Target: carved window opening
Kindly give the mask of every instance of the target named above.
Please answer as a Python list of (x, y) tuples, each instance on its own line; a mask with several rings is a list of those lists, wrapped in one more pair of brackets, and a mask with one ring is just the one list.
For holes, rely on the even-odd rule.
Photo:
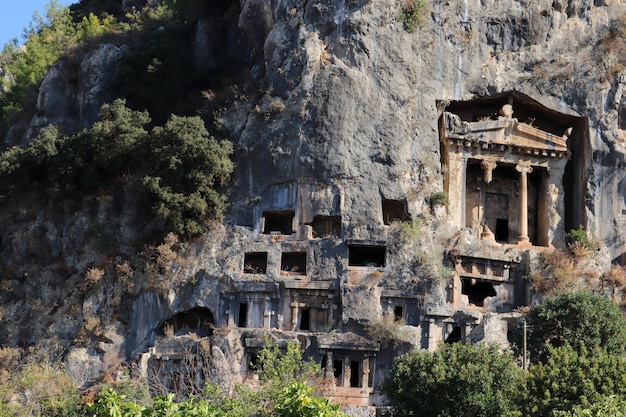
[(294, 225), (295, 212), (290, 210), (285, 211), (268, 211), (263, 213), (264, 225), (263, 234), (271, 234), (290, 235), (293, 233)]
[(350, 387), (361, 387), (362, 385), (361, 372), (361, 363), (362, 362), (354, 360), (350, 361)]
[(238, 318), (238, 327), (242, 327), (243, 328), (247, 327), (248, 305), (247, 303), (240, 303), (239, 305)]
[(468, 296), (469, 303), (479, 307), (484, 307), (485, 298), (496, 296), (495, 286), (491, 282), (487, 281), (478, 280), (470, 278), (462, 278), (462, 294)]
[(341, 216), (315, 216), (311, 224), (313, 231), (313, 236), (317, 238), (332, 237), (339, 237), (341, 234)]
[(163, 322), (157, 330), (157, 335), (164, 336), (171, 334), (175, 336), (182, 336), (190, 333), (194, 333), (201, 337), (206, 337), (212, 334), (212, 330), (215, 322), (213, 315), (209, 309), (202, 307), (197, 307), (190, 310), (178, 313)]
[(266, 274), (267, 268), (267, 262), (268, 256), (267, 252), (247, 252), (244, 257), (244, 261), (243, 272), (247, 274)]
[(386, 246), (355, 245), (349, 245), (349, 266), (372, 267), (385, 267), (386, 261)]
[(451, 332), (449, 334), (445, 339), (445, 343), (449, 344), (462, 342), (462, 338), (461, 327), (456, 325), (454, 325)]
[(402, 200), (383, 199), (382, 202), (383, 220), (385, 225), (389, 225), (397, 221), (407, 221), (411, 219), (411, 218), (407, 210), (407, 206), (406, 201)]
[(306, 308), (304, 308), (300, 310), (300, 312), (299, 329), (303, 331), (307, 331), (311, 330), (311, 320), (310, 309)]
[(281, 274), (298, 275), (306, 275), (307, 257), (306, 252), (283, 252), (281, 256)]
[(394, 305), (394, 321), (399, 322), (397, 321), (402, 321), (404, 318), (404, 310), (403, 306), (396, 305), (395, 307)]

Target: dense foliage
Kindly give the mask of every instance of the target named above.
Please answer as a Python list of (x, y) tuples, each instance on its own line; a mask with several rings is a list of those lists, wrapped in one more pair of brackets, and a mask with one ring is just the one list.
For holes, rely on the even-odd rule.
[(615, 395), (622, 400), (626, 400), (626, 358), (622, 355), (611, 354), (599, 347), (588, 350), (582, 343), (579, 348), (575, 349), (568, 345), (557, 348), (548, 347), (548, 358), (546, 363), (539, 363), (532, 366), (526, 378), (526, 395), (522, 405), (523, 415), (542, 417), (552, 416), (554, 411), (571, 411), (575, 408), (579, 409), (592, 407), (606, 396)]
[(507, 353), (501, 353), (496, 346), (452, 344), (446, 345), (434, 352), (416, 350), (395, 359), (390, 378), (384, 384), (384, 390), (397, 408), (398, 416), (481, 416), (489, 417), (513, 415), (516, 408), (514, 400), (521, 390), (522, 386), (521, 369), (516, 366), (511, 355)]
[(147, 113), (129, 110), (122, 99), (102, 107), (99, 121), (90, 129), (66, 137), (52, 126), (42, 130), (39, 136), (26, 148), (13, 147), (0, 154), (0, 192), (3, 199), (37, 187), (55, 198), (75, 198), (97, 193), (108, 193), (112, 184), (139, 181), (150, 198), (154, 214), (163, 218), (166, 223), (165, 230), (188, 236), (201, 233), (207, 220), (221, 216), (225, 207), (225, 197), (215, 189), (225, 183), (233, 168), (230, 158), (233, 146), (227, 141), (218, 141), (210, 137), (200, 118), (172, 116), (164, 126), (157, 126), (150, 130), (145, 127), (151, 120)]
[(102, 389), (92, 402), (86, 404), (80, 400), (69, 378), (60, 371), (43, 365), (33, 364), (23, 367), (18, 373), (8, 376), (0, 375), (0, 415), (17, 417), (39, 415), (51, 417), (155, 417), (159, 416), (188, 417), (347, 417), (338, 406), (318, 395), (323, 383), (318, 377), (321, 371), (317, 364), (303, 359), (301, 351), (296, 343), (289, 341), (283, 351), (273, 344), (267, 344), (259, 353), (257, 365), (261, 387), (254, 390), (242, 385), (235, 386), (234, 391), (228, 394), (211, 381), (207, 383), (201, 395), (178, 398), (173, 393), (158, 395), (152, 400), (136, 393), (146, 391), (145, 386), (124, 383)]
[[(548, 357), (548, 348), (569, 345), (575, 348), (583, 346), (590, 351), (597, 347), (602, 347), (610, 353), (621, 354), (626, 346), (626, 321), (618, 306), (602, 296), (584, 292), (574, 292), (557, 294), (553, 296), (547, 296), (537, 305), (531, 308), (526, 318), (529, 329), (527, 343), (529, 357), (532, 362), (540, 361), (545, 362)], [(517, 350), (521, 345), (521, 336), (518, 335)]]

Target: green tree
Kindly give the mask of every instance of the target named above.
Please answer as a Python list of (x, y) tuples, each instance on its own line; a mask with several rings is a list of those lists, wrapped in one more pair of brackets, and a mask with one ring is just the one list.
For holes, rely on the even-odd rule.
[(622, 355), (611, 354), (598, 346), (588, 350), (582, 342), (579, 348), (575, 349), (568, 345), (556, 348), (548, 347), (547, 362), (532, 365), (526, 378), (526, 394), (523, 398), (522, 407), (526, 415), (542, 417), (552, 416), (555, 411), (565, 411), (570, 412), (577, 408), (591, 408), (605, 397), (609, 395), (616, 395), (622, 400), (626, 399), (626, 358)]
[[(546, 361), (549, 346), (556, 347), (570, 345), (574, 347), (585, 346), (588, 350), (592, 350), (596, 347), (603, 347), (610, 353), (623, 353), (626, 346), (626, 321), (618, 306), (604, 297), (590, 293), (582, 292), (556, 294), (552, 296), (547, 296), (537, 305), (531, 308), (526, 318), (529, 329), (527, 341), (527, 346), (531, 361)], [(516, 352), (521, 344), (521, 335), (517, 335)]]
[(21, 109), (25, 100), (34, 100), (36, 89), (47, 71), (62, 53), (66, 52), (76, 45), (79, 37), (77, 27), (72, 20), (69, 8), (65, 7), (59, 7), (57, 1), (53, 0), (46, 7), (45, 19), (35, 12), (29, 28), (25, 32), (26, 41), (21, 48), (16, 39), (4, 46), (2, 57), (2, 68), (9, 76), (2, 79), (2, 86), (6, 92), (0, 98), (1, 109), (0, 114), (4, 120)]
[(154, 128), (145, 146), (146, 174), (142, 182), (153, 197), (155, 213), (161, 216), (167, 221), (168, 229), (180, 235), (194, 235), (205, 231), (204, 221), (209, 218), (220, 218), (226, 206), (226, 198), (217, 192), (216, 187), (224, 185), (234, 167), (230, 158), (232, 152), (232, 144), (227, 141), (219, 141), (209, 136), (202, 120), (198, 117), (184, 117), (172, 116), (164, 126)]
[(522, 387), (522, 370), (516, 366), (510, 352), (501, 352), (498, 346), (482, 344), (475, 345), (453, 344), (443, 346), (434, 352), (415, 350), (395, 359), (389, 378), (383, 383), (383, 390), (393, 403), (398, 416), (408, 416), (441, 417), (462, 415), (471, 416), (508, 416), (517, 415), (514, 399), (519, 393)]

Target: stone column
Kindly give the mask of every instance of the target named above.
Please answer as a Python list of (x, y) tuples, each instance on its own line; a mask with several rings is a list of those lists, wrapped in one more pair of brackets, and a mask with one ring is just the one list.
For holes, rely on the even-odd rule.
[(365, 356), (362, 361), (362, 380), (361, 387), (366, 388), (370, 387), (369, 386), (369, 381), (370, 367), (369, 360), (370, 362), (369, 356)]
[(516, 169), (520, 174), (520, 181), (518, 195), (519, 206), (518, 211), (518, 245), (525, 246), (530, 246), (530, 241), (528, 235), (528, 191), (527, 176), (532, 170), (532, 166), (527, 162), (521, 162), (516, 165)]
[(331, 351), (327, 351), (326, 356), (326, 366), (325, 364), (326, 378), (329, 378), (327, 379), (333, 378), (334, 380), (334, 369), (333, 356), (333, 352)]

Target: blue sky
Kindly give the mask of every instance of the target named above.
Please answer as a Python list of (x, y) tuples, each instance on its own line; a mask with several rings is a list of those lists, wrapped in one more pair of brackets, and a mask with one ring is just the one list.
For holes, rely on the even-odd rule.
[[(0, 9), (0, 50), (10, 39), (17, 38), (20, 43), (23, 43), (22, 33), (24, 28), (27, 28), (32, 19), (33, 13), (37, 10), (43, 17), (45, 13), (45, 5), (49, 3), (49, 0), (1, 0)], [(58, 0), (58, 5), (67, 6), (78, 2), (78, 0)]]

